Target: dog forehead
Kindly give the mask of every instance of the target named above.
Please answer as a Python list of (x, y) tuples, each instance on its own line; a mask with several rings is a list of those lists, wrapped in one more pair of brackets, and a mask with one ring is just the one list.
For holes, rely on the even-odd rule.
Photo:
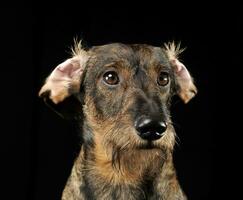
[(164, 51), (161, 47), (157, 47), (145, 44), (132, 44), (131, 47), (136, 55), (137, 60), (139, 61), (139, 65), (145, 67), (143, 68), (151, 67), (151, 65), (161, 65), (165, 66), (169, 65), (169, 62), (167, 54)]
[(162, 64), (166, 64), (168, 61), (167, 57), (165, 53), (162, 48), (149, 45), (145, 44), (130, 44), (114, 43), (110, 43), (112, 44), (108, 44), (100, 46), (94, 46), (94, 47), (90, 49), (90, 54), (95, 57), (96, 61), (110, 62), (117, 61), (124, 61), (128, 62), (131, 66), (137, 65), (142, 66), (150, 65), (154, 63)]
[(133, 57), (134, 55), (134, 53), (131, 48), (127, 45), (120, 43), (110, 43), (112, 44), (108, 44), (100, 46), (95, 46), (91, 48), (89, 52), (91, 55), (92, 56), (96, 57), (96, 58), (105, 60), (106, 59), (112, 59), (110, 58), (117, 59), (128, 59)]

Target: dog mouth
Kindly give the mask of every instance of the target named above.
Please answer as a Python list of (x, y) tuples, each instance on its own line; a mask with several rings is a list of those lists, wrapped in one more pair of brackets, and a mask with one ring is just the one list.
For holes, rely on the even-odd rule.
[(145, 144), (145, 149), (152, 149), (156, 147), (152, 141), (147, 141), (146, 143), (148, 144)]
[(154, 149), (160, 149), (160, 148), (155, 142), (151, 141), (146, 141), (144, 142), (137, 147), (140, 149), (149, 149), (147, 150)]

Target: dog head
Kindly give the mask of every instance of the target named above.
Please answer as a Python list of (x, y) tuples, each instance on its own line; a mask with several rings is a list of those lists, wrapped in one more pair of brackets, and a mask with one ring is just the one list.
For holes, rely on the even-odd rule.
[[(173, 43), (166, 44), (164, 47), (157, 47), (146, 45), (128, 45), (117, 43), (93, 47), (87, 51), (83, 50), (79, 42), (74, 48), (73, 53), (73, 57), (67, 60), (56, 67), (47, 79), (39, 94), (42, 97), (54, 107), (66, 108), (71, 106), (73, 111), (78, 113), (82, 110), (83, 116), (82, 120), (88, 131), (83, 133), (84, 142), (102, 142), (108, 145), (124, 148), (162, 147), (165, 146), (172, 147), (174, 143), (174, 134), (173, 127), (170, 120), (169, 107), (171, 97), (176, 94), (186, 103), (197, 93), (196, 87), (194, 86), (192, 77), (184, 65), (177, 59), (182, 50)], [(70, 99), (75, 103), (71, 105), (67, 103)]]

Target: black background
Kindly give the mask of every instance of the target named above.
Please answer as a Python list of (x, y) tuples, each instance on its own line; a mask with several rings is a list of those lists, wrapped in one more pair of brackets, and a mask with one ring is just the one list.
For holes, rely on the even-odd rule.
[(1, 16), (2, 26), (2, 59), (1, 63), (2, 97), (2, 119), (3, 125), (1, 133), (1, 177), (3, 195), (8, 195), (6, 199), (59, 199), (72, 165), (73, 160), (78, 152), (78, 138), (73, 125), (62, 119), (49, 109), (38, 97), (38, 92), (46, 77), (56, 65), (65, 60), (69, 55), (71, 45), (75, 36), (81, 37), (88, 46), (97, 45), (113, 42), (134, 43), (145, 43), (160, 46), (165, 42), (173, 40), (182, 42), (187, 48), (182, 57), (183, 61), (194, 77), (199, 93), (189, 104), (185, 105), (176, 99), (172, 109), (172, 114), (179, 140), (175, 148), (175, 164), (181, 184), (189, 198), (194, 200), (217, 199), (224, 197), (235, 199), (237, 189), (234, 182), (228, 179), (239, 175), (234, 165), (240, 157), (233, 156), (238, 149), (237, 144), (239, 131), (233, 131), (235, 117), (230, 114), (239, 90), (235, 87), (241, 82), (238, 78), (242, 64), (240, 60), (242, 41), (241, 29), (242, 25), (242, 7), (232, 4), (217, 5), (203, 4), (197, 2), (186, 5), (175, 4), (173, 5), (155, 4), (148, 2), (135, 5), (123, 4), (114, 1), (112, 7), (91, 3), (86, 5), (72, 4), (61, 7), (51, 7), (37, 4), (30, 6), (16, 5), (2, 8)]

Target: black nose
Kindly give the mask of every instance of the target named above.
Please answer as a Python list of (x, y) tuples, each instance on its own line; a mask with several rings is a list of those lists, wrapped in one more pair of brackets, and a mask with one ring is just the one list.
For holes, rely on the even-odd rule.
[(166, 131), (167, 127), (166, 123), (162, 121), (158, 120), (155, 120), (151, 118), (147, 117), (140, 117), (135, 123), (135, 127), (138, 132), (138, 134), (142, 139), (149, 140), (155, 140), (160, 139), (165, 131)]

